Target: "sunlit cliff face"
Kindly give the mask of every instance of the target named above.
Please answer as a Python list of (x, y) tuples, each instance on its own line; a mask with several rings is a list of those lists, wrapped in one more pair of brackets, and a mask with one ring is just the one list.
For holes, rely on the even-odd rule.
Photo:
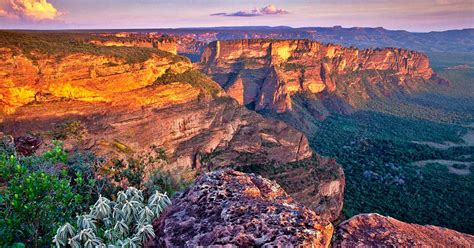
[[(353, 48), (346, 48), (339, 45), (327, 45), (306, 40), (285, 40), (273, 41), (255, 39), (257, 40), (218, 41), (211, 43), (203, 54), (200, 65), (203, 71), (207, 73), (225, 89), (227, 93), (244, 105), (253, 104), (256, 110), (270, 110), (282, 113), (293, 109), (291, 97), (298, 93), (309, 92), (313, 94), (322, 93), (340, 98), (353, 107), (374, 96), (382, 96), (398, 90), (415, 90), (432, 78), (433, 72), (429, 65), (428, 57), (423, 54), (401, 49), (370, 49), (360, 50)], [(375, 89), (371, 86), (383, 81), (384, 90)]]
[(34, 61), (23, 55), (14, 55), (10, 49), (0, 49), (0, 79), (1, 83), (0, 92), (0, 100), (3, 104), (0, 108), (0, 114), (5, 115), (14, 113), (16, 109), (29, 103), (63, 99), (67, 99), (88, 102), (106, 102), (112, 104), (130, 104), (135, 105), (156, 104), (160, 101), (167, 102), (176, 102), (197, 97), (200, 91), (177, 81), (173, 87), (166, 86), (144, 90), (144, 88), (150, 85), (166, 72), (173, 73), (181, 73), (191, 68), (191, 64), (184, 62), (173, 62), (166, 58), (153, 57), (141, 63), (129, 64), (116, 58), (81, 54), (72, 54), (58, 61), (43, 54), (41, 59)]

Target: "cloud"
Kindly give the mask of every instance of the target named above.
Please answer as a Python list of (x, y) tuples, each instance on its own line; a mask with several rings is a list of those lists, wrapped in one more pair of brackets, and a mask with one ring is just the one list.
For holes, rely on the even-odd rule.
[(281, 15), (288, 14), (289, 12), (283, 9), (278, 9), (274, 4), (273, 6), (272, 4), (259, 9), (255, 9), (248, 11), (239, 11), (231, 13), (219, 12), (221, 13), (215, 13), (211, 14), (211, 16), (215, 16), (246, 17), (264, 16), (267, 15)]
[(18, 19), (18, 18), (26, 20), (35, 21), (54, 20), (58, 18), (61, 14), (53, 5), (46, 0), (10, 0), (5, 9), (0, 9), (0, 17), (13, 18)]

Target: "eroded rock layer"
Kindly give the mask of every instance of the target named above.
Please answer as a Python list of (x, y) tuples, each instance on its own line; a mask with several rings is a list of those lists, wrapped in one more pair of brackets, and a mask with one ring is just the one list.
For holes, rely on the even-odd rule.
[(399, 92), (409, 92), (424, 87), (425, 83), (431, 79), (437, 80), (430, 66), (427, 56), (422, 53), (394, 48), (361, 50), (354, 48), (346, 48), (339, 45), (326, 44), (305, 40), (229, 40), (212, 42), (204, 52), (201, 58), (201, 68), (225, 89), (228, 94), (236, 99), (242, 104), (253, 107), (257, 110), (269, 110), (280, 113), (288, 111), (293, 109), (291, 97), (298, 93), (306, 92), (319, 95), (319, 99), (331, 103), (327, 98), (341, 99), (347, 104), (353, 107), (358, 106), (365, 101), (380, 96), (386, 96)]
[[(189, 170), (213, 169), (221, 167), (246, 165), (252, 163), (266, 163), (272, 161), (286, 163), (310, 157), (312, 153), (303, 134), (278, 121), (267, 120), (241, 106), (234, 100), (225, 96), (219, 85), (201, 73), (193, 69), (189, 60), (168, 53), (145, 50), (149, 56), (140, 61), (130, 62), (107, 54), (108, 50), (115, 51), (113, 47), (103, 49), (104, 55), (86, 52), (71, 52), (60, 56), (42, 54), (37, 52), (27, 54), (14, 47), (0, 48), (0, 93), (2, 104), (0, 111), (0, 131), (17, 137), (32, 133), (44, 136), (56, 132), (58, 127), (66, 130), (81, 128), (81, 136), (66, 141), (67, 148), (90, 150), (107, 157), (126, 156), (134, 153), (147, 152), (151, 145), (165, 148), (170, 159), (169, 169)], [(219, 152), (210, 165), (207, 155), (218, 150)]]
[(173, 204), (153, 223), (157, 238), (147, 243), (145, 247), (196, 247), (200, 246), (231, 247), (286, 247), (290, 246), (313, 247), (328, 247), (332, 235), (333, 229), (331, 224), (322, 220), (312, 211), (295, 202), (278, 184), (263, 178), (230, 170), (213, 172), (198, 178), (194, 184), (173, 199)]
[(360, 214), (340, 224), (336, 229), (333, 245), (335, 247), (472, 247), (474, 244), (474, 236), (445, 228), (430, 225), (424, 226), (402, 222), (390, 217), (386, 217), (378, 214)]

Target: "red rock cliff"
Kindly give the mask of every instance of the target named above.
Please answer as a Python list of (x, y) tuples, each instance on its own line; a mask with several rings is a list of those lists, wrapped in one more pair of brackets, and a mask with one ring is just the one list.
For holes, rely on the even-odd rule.
[(306, 92), (322, 95), (333, 95), (343, 99), (350, 105), (355, 106), (366, 100), (379, 96), (385, 96), (400, 91), (412, 91), (420, 88), (434, 76), (426, 55), (417, 52), (393, 48), (360, 50), (353, 48), (346, 48), (338, 45), (326, 44), (305, 40), (238, 40), (236, 41), (216, 41), (211, 43), (202, 55), (200, 65), (203, 71), (208, 74), (224, 88), (228, 94), (236, 99), (242, 104), (254, 104), (256, 110), (269, 109), (278, 112), (284, 112), (292, 109), (291, 96), (297, 93)]

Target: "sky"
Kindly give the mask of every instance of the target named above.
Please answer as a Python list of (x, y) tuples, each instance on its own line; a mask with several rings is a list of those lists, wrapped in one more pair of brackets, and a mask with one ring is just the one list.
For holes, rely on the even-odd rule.
[(0, 0), (0, 29), (109, 29), (132, 28), (167, 28), (190, 27), (243, 26), (261, 26), (322, 27), (342, 26), (347, 27), (381, 27), (394, 30), (404, 30), (421, 32), (468, 28), (474, 28), (474, 0), (393, 0), (389, 1), (373, 0), (301, 0), (286, 1), (280, 0), (267, 1), (199, 0), (175, 0), (171, 1), (155, 0)]

